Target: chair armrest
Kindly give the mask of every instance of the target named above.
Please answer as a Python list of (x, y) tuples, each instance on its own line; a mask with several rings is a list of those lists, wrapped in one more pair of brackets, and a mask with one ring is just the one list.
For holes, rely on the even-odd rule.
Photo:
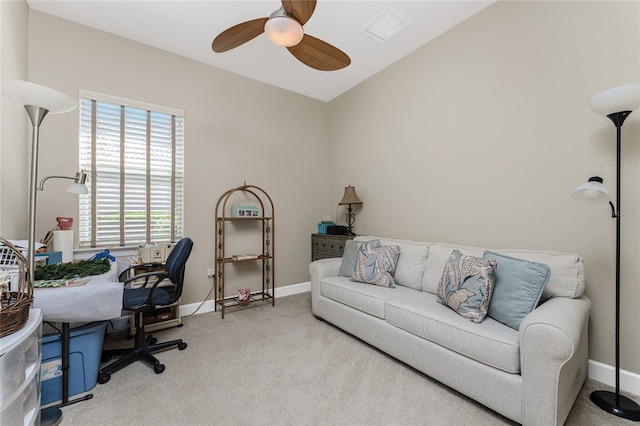
[(337, 276), (339, 272), (342, 260), (342, 258), (327, 258), (314, 261), (309, 265), (309, 270), (311, 279), (312, 309), (313, 314), (317, 315), (317, 300), (319, 293), (319, 286), (322, 279), (332, 276)]
[[(149, 282), (151, 281), (152, 283), (150, 288), (155, 289), (160, 283), (166, 279), (169, 279), (168, 273), (164, 271), (153, 271), (137, 275), (123, 281), (122, 282), (125, 287), (129, 284), (135, 281), (139, 281), (144, 279), (144, 283), (140, 286), (145, 288), (149, 287)], [(153, 277), (156, 279), (150, 280)]]
[(585, 296), (577, 299), (558, 297), (547, 300), (523, 319), (520, 328), (520, 349), (521, 373), (524, 384), (523, 424), (563, 424), (587, 375), (588, 351), (588, 322), (591, 309), (591, 301)]
[(156, 262), (148, 262), (150, 263), (145, 263), (133, 265), (125, 269), (119, 274), (119, 278), (118, 278), (120, 282), (123, 282), (123, 279), (126, 279), (126, 277), (129, 273), (129, 271), (144, 267), (148, 269), (148, 271), (155, 271), (159, 269), (160, 268), (164, 267), (164, 264)]
[[(134, 310), (135, 310), (144, 305), (150, 305), (153, 309), (156, 305), (152, 301), (157, 287), (165, 280), (170, 280), (168, 273), (164, 271), (157, 271), (137, 275), (123, 282), (125, 289), (131, 282), (143, 279), (145, 280), (140, 287), (131, 291), (137, 291), (147, 287), (150, 290), (144, 302), (139, 305), (135, 305), (128, 306)], [(155, 277), (152, 281), (149, 279)], [(151, 286), (148, 284), (152, 282)]]

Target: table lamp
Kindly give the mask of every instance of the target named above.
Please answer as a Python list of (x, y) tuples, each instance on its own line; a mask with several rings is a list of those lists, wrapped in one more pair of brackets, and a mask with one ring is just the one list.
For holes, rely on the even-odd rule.
[(347, 231), (346, 235), (352, 236), (357, 234), (352, 231), (355, 220), (355, 215), (352, 211), (352, 205), (356, 204), (362, 205), (363, 203), (356, 194), (355, 187), (351, 186), (347, 186), (342, 199), (339, 203), (339, 205), (348, 205), (348, 210), (346, 216), (347, 227)]

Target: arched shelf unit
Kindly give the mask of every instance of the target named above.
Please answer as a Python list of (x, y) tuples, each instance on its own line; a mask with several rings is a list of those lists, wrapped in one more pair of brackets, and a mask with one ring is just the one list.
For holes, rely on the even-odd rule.
[[(238, 187), (230, 189), (219, 198), (216, 205), (215, 232), (215, 284), (215, 310), (220, 309), (223, 320), (227, 309), (239, 307), (255, 302), (271, 301), (272, 306), (275, 306), (274, 284), (274, 204), (268, 193), (258, 186), (245, 184)], [(225, 286), (227, 279), (227, 266), (242, 262), (256, 262), (261, 263), (262, 277), (260, 290), (254, 290), (250, 292), (249, 301), (240, 301), (238, 295), (226, 295)], [(227, 253), (227, 239), (232, 238), (227, 229), (229, 225), (256, 221), (260, 224), (262, 253), (240, 255), (232, 253)], [(248, 213), (231, 203), (235, 195), (241, 195), (246, 200), (257, 203), (258, 211), (252, 210)], [(256, 239), (260, 232), (256, 231)]]

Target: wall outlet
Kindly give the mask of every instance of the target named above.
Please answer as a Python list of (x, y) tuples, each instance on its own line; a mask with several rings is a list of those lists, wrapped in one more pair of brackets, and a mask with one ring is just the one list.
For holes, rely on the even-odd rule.
[(215, 273), (215, 269), (213, 268), (208, 268), (207, 271), (207, 278), (213, 278)]

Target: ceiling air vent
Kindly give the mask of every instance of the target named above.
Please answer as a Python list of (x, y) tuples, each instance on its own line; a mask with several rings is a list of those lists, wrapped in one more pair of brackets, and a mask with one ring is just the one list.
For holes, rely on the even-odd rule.
[(401, 32), (409, 25), (406, 19), (397, 12), (389, 8), (385, 8), (360, 30), (365, 34), (375, 39), (380, 42), (386, 42)]

